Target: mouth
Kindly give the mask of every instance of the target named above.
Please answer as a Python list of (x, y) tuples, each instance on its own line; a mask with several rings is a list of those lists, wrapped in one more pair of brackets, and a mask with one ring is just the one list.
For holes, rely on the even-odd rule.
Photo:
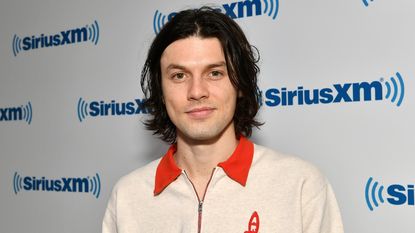
[(214, 110), (215, 112), (215, 108), (209, 107), (202, 107), (198, 108), (193, 108), (185, 112), (186, 114), (192, 118), (197, 119), (201, 119), (209, 117)]

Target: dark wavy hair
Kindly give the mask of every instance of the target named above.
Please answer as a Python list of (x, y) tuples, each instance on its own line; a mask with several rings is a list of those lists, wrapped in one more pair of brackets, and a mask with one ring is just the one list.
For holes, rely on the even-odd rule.
[(202, 38), (216, 38), (220, 41), (225, 57), (229, 76), (231, 82), (240, 94), (237, 100), (235, 113), (233, 119), (237, 136), (242, 135), (247, 137), (251, 136), (253, 126), (257, 127), (264, 124), (254, 119), (260, 107), (261, 95), (257, 83), (259, 54), (256, 48), (250, 45), (238, 24), (229, 17), (215, 9), (208, 7), (204, 7), (197, 9), (185, 10), (178, 13), (166, 24), (155, 38), (149, 49), (146, 61), (142, 70), (141, 77), (141, 87), (145, 96), (144, 107), (151, 110), (152, 117), (144, 123), (147, 129), (151, 130), (163, 140), (169, 143), (176, 143), (176, 126), (171, 122), (164, 104), (161, 83), (161, 76), (160, 59), (165, 49), (172, 43), (178, 40), (194, 36)]

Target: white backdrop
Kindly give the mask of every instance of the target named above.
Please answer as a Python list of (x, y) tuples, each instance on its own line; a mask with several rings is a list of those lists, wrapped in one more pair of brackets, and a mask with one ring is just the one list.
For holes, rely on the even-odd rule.
[[(327, 176), (335, 189), (343, 217), (346, 232), (363, 233), (413, 232), (415, 228), (414, 186), (415, 180), (414, 138), (415, 76), (415, 2), (408, 0), (317, 0), (311, 1), (289, 0), (253, 0), (251, 8), (247, 2), (227, 1), (104, 1), (43, 1), (1, 1), (0, 7), (0, 232), (14, 233), (33, 232), (45, 233), (100, 232), (101, 222), (106, 204), (113, 185), (123, 175), (164, 154), (167, 145), (153, 138), (150, 132), (145, 131), (141, 122), (146, 116), (146, 111), (139, 104), (143, 97), (139, 85), (139, 75), (150, 42), (171, 13), (189, 7), (197, 7), (207, 3), (214, 4), (236, 20), (245, 30), (250, 41), (259, 49), (261, 56), (260, 86), (264, 101), (259, 118), (267, 123), (260, 130), (256, 130), (252, 139), (256, 142), (283, 152), (299, 156), (317, 165)], [(282, 100), (284, 93), (297, 93), (291, 104)], [(110, 109), (124, 104), (128, 110), (116, 112)], [(105, 104), (110, 106), (108, 112), (100, 109)], [(309, 102), (300, 96), (309, 97)]]

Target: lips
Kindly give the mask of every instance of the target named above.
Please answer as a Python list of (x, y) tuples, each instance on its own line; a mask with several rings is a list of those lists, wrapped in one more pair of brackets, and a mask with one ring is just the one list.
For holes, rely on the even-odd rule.
[(201, 119), (209, 117), (211, 113), (215, 110), (215, 108), (209, 107), (200, 107), (196, 108), (193, 108), (185, 112), (187, 114), (192, 118), (199, 119)]

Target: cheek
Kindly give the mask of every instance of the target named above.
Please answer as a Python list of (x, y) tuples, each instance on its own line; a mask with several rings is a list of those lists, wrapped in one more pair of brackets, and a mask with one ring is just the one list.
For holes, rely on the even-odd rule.
[(169, 118), (172, 123), (176, 125), (177, 124), (177, 120), (179, 116), (178, 112), (178, 108), (171, 102), (166, 100), (165, 102), (165, 106), (168, 118)]
[(169, 92), (171, 93), (167, 92), (170, 90), (166, 89), (167, 93), (166, 91), (164, 95), (164, 100), (166, 108), (168, 114), (171, 119), (175, 118), (175, 117), (183, 108), (183, 100), (181, 100), (182, 98), (178, 92)]
[(169, 97), (167, 95), (167, 99), (165, 96), (166, 100), (165, 98), (165, 103), (166, 109), (170, 117), (172, 114), (175, 110), (176, 108), (177, 110), (177, 107), (174, 100), (173, 100)]
[(175, 93), (172, 91), (174, 91), (171, 85), (169, 85), (162, 81), (162, 92), (164, 103), (166, 104), (166, 108), (169, 108), (170, 105), (175, 102), (174, 99), (175, 96), (171, 93)]
[(235, 105), (236, 103), (236, 101), (238, 97), (238, 93), (234, 87), (230, 85), (225, 92), (226, 93), (225, 97), (227, 102), (228, 102), (229, 105)]
[(230, 100), (228, 104), (229, 111), (230, 111), (232, 115), (235, 113), (236, 105), (236, 97), (232, 97), (231, 99), (230, 97)]
[(233, 114), (235, 110), (236, 106), (237, 94), (237, 92), (232, 89), (226, 92), (227, 94), (222, 97), (224, 102), (223, 102), (225, 106), (224, 106), (226, 111), (230, 114)]

